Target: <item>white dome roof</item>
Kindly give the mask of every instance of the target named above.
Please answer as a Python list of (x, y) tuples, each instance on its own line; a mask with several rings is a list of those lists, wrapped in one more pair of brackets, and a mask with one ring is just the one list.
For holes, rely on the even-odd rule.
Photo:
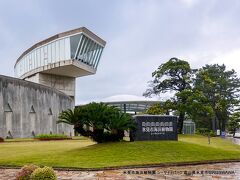
[(114, 102), (119, 101), (117, 102), (122, 101), (156, 101), (159, 99), (155, 98), (146, 98), (142, 96), (131, 95), (125, 94), (119, 94), (121, 95), (116, 95), (105, 98), (100, 101), (105, 102)]

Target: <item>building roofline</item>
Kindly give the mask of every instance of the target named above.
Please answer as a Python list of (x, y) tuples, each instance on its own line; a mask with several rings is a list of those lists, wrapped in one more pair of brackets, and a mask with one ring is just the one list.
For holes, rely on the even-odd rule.
[[(153, 104), (162, 103), (162, 101), (154, 100), (135, 100), (133, 101), (108, 101), (110, 102), (105, 101), (101, 101), (102, 103), (111, 105), (118, 104), (145, 104), (143, 105), (149, 104)], [(86, 104), (79, 104), (74, 106), (77, 106), (75, 107), (79, 106), (83, 106)]]
[(4, 80), (19, 82), (17, 83), (23, 86), (26, 86), (31, 87), (29, 86), (36, 88), (40, 89), (39, 88), (39, 87), (44, 89), (47, 90), (48, 90), (55, 93), (59, 95), (63, 95), (69, 98), (70, 99), (72, 98), (65, 93), (55, 88), (51, 87), (41, 84), (29, 81), (23, 80), (18, 78), (2, 75), (0, 73), (0, 79), (6, 79)]
[(100, 44), (104, 46), (106, 45), (106, 41), (105, 41), (101, 38), (95, 34), (85, 27), (82, 27), (75, 29), (60, 33), (50, 37), (35, 44), (21, 54), (21, 55), (17, 60), (14, 66), (14, 69), (16, 65), (22, 58), (24, 56), (30, 52), (34, 49), (50, 42), (63, 37), (79, 33), (84, 33), (92, 38), (96, 41), (100, 43)]
[(109, 102), (105, 101), (107, 102), (104, 101), (103, 103), (110, 104), (153, 104), (160, 103), (163, 101), (153, 100), (135, 100), (131, 101), (132, 100), (128, 101), (107, 101)]

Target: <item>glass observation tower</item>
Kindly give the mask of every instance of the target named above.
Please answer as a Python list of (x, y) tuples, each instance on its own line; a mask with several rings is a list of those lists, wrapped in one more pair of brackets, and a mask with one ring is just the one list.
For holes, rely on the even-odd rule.
[(60, 90), (74, 99), (75, 95), (75, 79), (78, 77), (95, 74), (106, 42), (85, 27), (83, 27), (76, 29), (72, 30), (55, 35), (37, 43), (28, 49), (18, 58), (14, 67), (16, 77), (22, 79), (45, 85)]

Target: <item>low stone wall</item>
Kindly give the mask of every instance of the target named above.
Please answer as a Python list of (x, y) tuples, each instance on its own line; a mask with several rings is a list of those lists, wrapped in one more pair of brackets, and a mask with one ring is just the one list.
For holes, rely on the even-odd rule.
[(55, 89), (38, 84), (14, 78), (0, 75), (0, 137), (4, 137), (11, 136), (14, 138), (33, 137), (34, 135), (41, 134), (59, 133), (68, 135), (73, 134), (73, 127), (66, 124), (56, 124), (57, 119), (58, 121), (58, 116), (61, 111), (74, 107), (74, 102), (70, 97), (63, 93)]

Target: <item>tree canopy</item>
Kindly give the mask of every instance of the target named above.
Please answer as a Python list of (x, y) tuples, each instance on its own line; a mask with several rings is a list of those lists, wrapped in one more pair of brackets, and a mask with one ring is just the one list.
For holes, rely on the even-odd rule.
[[(149, 84), (149, 87), (144, 94), (144, 96), (149, 96), (156, 95), (162, 97), (164, 93), (168, 92), (173, 94), (172, 98), (167, 99), (168, 105), (168, 109), (174, 109), (179, 116), (178, 127), (179, 133), (181, 133), (183, 122), (186, 116), (192, 119), (202, 128), (208, 128), (212, 130), (220, 129), (221, 131), (225, 131), (226, 125), (229, 118), (239, 104), (239, 96), (240, 80), (234, 70), (227, 70), (225, 65), (220, 65), (216, 64), (210, 65), (206, 65), (199, 69), (192, 69), (187, 61), (181, 60), (176, 58), (172, 58), (168, 61), (160, 65), (157, 70), (152, 73), (153, 79)], [(166, 109), (166, 107), (162, 106), (157, 110)], [(154, 108), (156, 112), (156, 107), (152, 107), (150, 114)]]
[[(192, 70), (188, 62), (177, 58), (172, 58), (168, 61), (160, 65), (157, 70), (152, 73), (152, 77), (155, 78), (151, 81), (150, 82), (149, 87), (143, 95), (146, 96), (150, 97), (153, 95), (158, 95), (160, 96), (165, 93), (174, 91), (175, 93), (179, 93), (185, 90), (190, 89), (191, 89), (192, 79), (194, 70)], [(182, 131), (183, 123), (186, 111), (182, 109), (177, 108), (180, 106), (175, 105), (175, 106), (179, 112), (178, 130), (180, 134)], [(185, 104), (186, 100), (186, 98), (182, 96), (182, 97), (179, 96), (174, 99), (174, 103), (177, 104)]]
[(194, 83), (194, 88), (201, 92), (207, 100), (207, 104), (211, 107), (214, 113), (212, 119), (212, 130), (217, 128), (221, 130), (221, 131), (225, 131), (225, 127), (230, 114), (234, 111), (234, 107), (238, 106), (239, 102), (239, 93), (240, 81), (235, 71), (233, 70), (226, 70), (226, 66), (224, 65), (212, 64), (214, 65), (207, 65), (199, 69)]
[(229, 120), (228, 125), (227, 127), (229, 132), (234, 135), (232, 136), (235, 137), (236, 130), (239, 128), (240, 128), (240, 112), (236, 112), (232, 114)]

